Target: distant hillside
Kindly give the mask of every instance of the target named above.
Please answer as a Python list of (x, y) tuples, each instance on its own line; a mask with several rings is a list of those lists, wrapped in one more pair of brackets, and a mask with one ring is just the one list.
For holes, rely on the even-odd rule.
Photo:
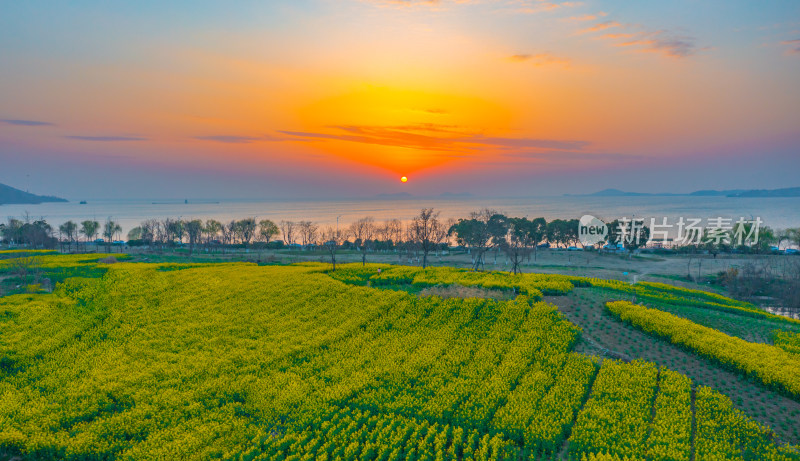
[(51, 196), (41, 196), (33, 194), (2, 184), (0, 184), (0, 205), (5, 204), (38, 204), (48, 202), (68, 202), (65, 199)]
[(756, 190), (738, 191), (737, 193), (729, 194), (728, 197), (759, 197), (757, 198), (766, 197), (800, 197), (800, 187), (794, 187), (792, 188), (786, 188), (770, 190)]
[(788, 188), (769, 190), (745, 190), (741, 189), (729, 190), (700, 190), (687, 194), (665, 193), (650, 193), (628, 192), (616, 189), (606, 189), (590, 194), (564, 194), (568, 196), (601, 197), (626, 197), (649, 196), (684, 196), (707, 197), (757, 197), (761, 198), (778, 197), (800, 197), (800, 187)]
[(406, 192), (402, 192), (398, 193), (384, 193), (376, 195), (374, 198), (384, 200), (394, 200), (411, 199), (415, 197), (411, 194)]
[(444, 198), (459, 199), (470, 198), (474, 198), (473, 194), (464, 192), (460, 193), (445, 192), (441, 194), (437, 197)]
[(425, 195), (421, 196), (412, 194), (407, 192), (399, 192), (397, 193), (384, 193), (378, 194), (372, 197), (373, 199), (382, 200), (402, 200), (425, 199), (434, 199), (438, 198), (445, 199), (467, 199), (474, 198), (474, 195), (469, 193), (463, 192), (459, 193), (447, 192), (433, 196)]
[[(605, 197), (622, 197), (645, 196), (665, 196), (683, 195), (681, 194), (659, 193), (650, 193), (628, 192), (609, 188), (611, 189), (605, 189), (594, 193), (588, 194), (578, 194), (578, 196)], [(573, 195), (571, 194), (565, 194), (568, 195)]]
[(687, 195), (694, 196), (732, 196), (739, 193), (745, 192), (745, 190), (736, 189), (738, 190), (702, 190), (693, 192)]

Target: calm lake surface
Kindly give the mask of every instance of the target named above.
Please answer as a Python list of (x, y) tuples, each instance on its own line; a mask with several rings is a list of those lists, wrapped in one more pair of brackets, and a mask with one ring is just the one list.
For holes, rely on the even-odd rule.
[(379, 221), (395, 218), (408, 221), (424, 207), (433, 207), (440, 211), (443, 218), (466, 217), (470, 212), (489, 207), (511, 216), (544, 217), (549, 220), (579, 218), (585, 214), (591, 214), (607, 221), (624, 217), (645, 218), (645, 224), (649, 225), (649, 218), (656, 218), (659, 224), (664, 216), (674, 225), (680, 217), (702, 219), (702, 225), (707, 225), (707, 220), (719, 217), (735, 219), (760, 217), (765, 225), (778, 229), (800, 226), (800, 198), (663, 197), (588, 197), (561, 196), (551, 197), (479, 199), (475, 198), (446, 198), (383, 200), (284, 201), (254, 200), (187, 201), (181, 200), (92, 200), (82, 205), (77, 202), (30, 205), (0, 205), (0, 218), (21, 217), (28, 213), (32, 219), (43, 217), (55, 227), (68, 220), (78, 221), (93, 219), (102, 222), (110, 217), (121, 224), (125, 233), (144, 220), (152, 218), (215, 219), (222, 222), (249, 217), (274, 220), (310, 220), (322, 225), (335, 224), (338, 216), (340, 226), (365, 216), (371, 216)]

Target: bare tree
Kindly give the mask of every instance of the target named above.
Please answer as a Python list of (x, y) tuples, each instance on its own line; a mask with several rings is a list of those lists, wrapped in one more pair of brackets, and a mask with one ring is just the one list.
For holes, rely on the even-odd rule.
[(165, 223), (161, 221), (155, 221), (155, 225), (154, 229), (155, 233), (155, 241), (159, 243), (160, 249), (163, 253), (164, 246), (168, 239), (168, 232)]
[(385, 222), (388, 229), (388, 234), (394, 245), (398, 245), (403, 242), (403, 237), (404, 231), (402, 222), (398, 219), (392, 219)]
[[(416, 258), (417, 262), (419, 262), (418, 254), (419, 246), (415, 240), (413, 234), (412, 235), (411, 223), (408, 223), (405, 227), (405, 229), (402, 235), (401, 240), (403, 241), (402, 248), (408, 258), (409, 265), (412, 261), (412, 258)], [(401, 259), (400, 253), (398, 256), (399, 260)]]
[(347, 239), (347, 232), (332, 226), (327, 226), (322, 233), (322, 245), (329, 254), (332, 266), (332, 270), (336, 271), (336, 254), (338, 250), (344, 243)]
[(22, 255), (22, 256), (9, 260), (9, 265), (12, 273), (13, 273), (21, 280), (21, 284), (26, 285), (39, 283), (41, 274), (41, 261), (38, 257), (30, 255)]
[(140, 225), (141, 231), (141, 237), (142, 241), (150, 247), (151, 251), (153, 245), (156, 241), (157, 236), (158, 232), (159, 222), (153, 219), (143, 221)]
[(292, 221), (280, 221), (280, 228), (283, 238), (284, 243), (287, 245), (293, 244), (296, 238), (296, 224)]
[(316, 242), (319, 226), (310, 221), (300, 221), (297, 225), (298, 231), (300, 235), (302, 246), (306, 248)]
[(786, 229), (786, 233), (787, 239), (790, 243), (799, 247), (800, 247), (800, 228), (795, 228), (791, 229)]
[(784, 241), (791, 242), (792, 237), (791, 233), (791, 229), (784, 229), (776, 232), (775, 237), (776, 245), (779, 250), (781, 246)]
[(443, 235), (446, 236), (447, 230), (439, 220), (439, 213), (432, 208), (421, 210), (420, 214), (414, 217), (409, 225), (409, 237), (411, 241), (415, 243), (423, 255), (422, 265), (424, 270), (427, 266), (428, 258), (428, 254), (436, 248), (441, 241)]
[(351, 224), (349, 228), (349, 234), (353, 237), (355, 245), (357, 246), (362, 256), (362, 266), (365, 265), (367, 252), (373, 247), (376, 229), (374, 218), (370, 217), (364, 217)]
[(391, 237), (390, 230), (388, 225), (388, 221), (386, 221), (380, 225), (376, 225), (375, 230), (376, 237), (381, 241), (386, 242), (390, 241)]
[(179, 244), (182, 244), (182, 240), (185, 234), (185, 229), (183, 220), (178, 219), (166, 218), (163, 223), (163, 227), (166, 234), (166, 238), (167, 242), (170, 246), (174, 245), (176, 240), (177, 240)]
[(456, 222), (454, 218), (450, 218), (445, 221), (441, 222), (434, 231), (433, 238), (435, 245), (435, 252), (438, 257), (440, 262), (445, 249), (449, 248), (450, 237), (449, 230)]
[(208, 250), (212, 244), (216, 240), (217, 240), (221, 232), (222, 232), (223, 226), (218, 220), (210, 219), (206, 221), (203, 230), (205, 243)]
[(398, 258), (402, 258), (398, 250), (402, 242), (403, 230), (403, 223), (398, 219), (385, 220), (381, 225), (375, 227), (375, 234), (379, 240), (385, 244), (384, 247), (387, 251), (393, 249), (398, 252)]
[(237, 224), (235, 220), (231, 220), (228, 224), (222, 226), (221, 231), (223, 245), (229, 245), (234, 243), (236, 239), (237, 235)]

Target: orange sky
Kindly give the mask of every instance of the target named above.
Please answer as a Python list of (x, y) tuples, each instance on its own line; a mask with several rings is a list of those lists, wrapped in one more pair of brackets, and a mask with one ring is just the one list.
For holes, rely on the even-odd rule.
[[(619, 165), (652, 165), (665, 160), (683, 161), (698, 156), (722, 156), (736, 145), (757, 145), (771, 139), (776, 156), (796, 147), (800, 109), (800, 53), (793, 44), (800, 25), (783, 20), (799, 10), (795, 3), (778, 2), (755, 13), (743, 2), (677, 2), (668, 5), (632, 6), (623, 1), (551, 2), (538, 1), (388, 2), (355, 1), (252, 2), (234, 11), (202, 4), (190, 13), (175, 4), (158, 10), (148, 5), (115, 10), (98, 3), (72, 6), (15, 5), (2, 22), (3, 67), (0, 83), (0, 139), (6, 146), (0, 155), (17, 156), (52, 158), (60, 152), (85, 162), (93, 156), (143, 169), (190, 165), (200, 170), (247, 174), (251, 171), (285, 173), (298, 164), (316, 165), (315, 178), (334, 168), (392, 180), (407, 174), (412, 180), (466, 174), (575, 169), (612, 169)], [(694, 19), (686, 20), (686, 8), (694, 8)]]

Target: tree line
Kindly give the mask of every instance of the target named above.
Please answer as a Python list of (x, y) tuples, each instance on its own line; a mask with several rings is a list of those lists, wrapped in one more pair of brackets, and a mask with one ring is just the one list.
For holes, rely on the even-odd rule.
[[(378, 223), (369, 215), (342, 227), (330, 225), (322, 227), (311, 221), (272, 220), (251, 218), (228, 221), (166, 218), (145, 220), (127, 233), (127, 245), (162, 249), (187, 245), (190, 256), (199, 246), (208, 251), (233, 247), (317, 249), (326, 251), (335, 268), (337, 251), (344, 249), (360, 252), (362, 264), (366, 264), (368, 253), (376, 251), (395, 251), (401, 262), (403, 255), (416, 259), (426, 268), (432, 253), (441, 255), (453, 242), (462, 247), (471, 255), (473, 269), (485, 269), (486, 255), (493, 251), (496, 264), (498, 254), (503, 253), (511, 263), (511, 271), (517, 273), (525, 259), (536, 258), (540, 247), (577, 247), (579, 243), (579, 219), (556, 219), (548, 222), (545, 218), (510, 217), (491, 209), (477, 211), (462, 219), (443, 219), (435, 208), (424, 208), (407, 223), (395, 218)], [(22, 219), (11, 218), (0, 226), (0, 235), (4, 242), (39, 248), (54, 248), (59, 245), (68, 251), (80, 251), (80, 247), (102, 236), (104, 244), (109, 248), (122, 232), (121, 226), (110, 217), (102, 224), (96, 220), (68, 221), (54, 229), (42, 218), (34, 221), (27, 216)], [(616, 221), (608, 224), (608, 236), (595, 247), (623, 240), (622, 248), (632, 251), (644, 246), (650, 237), (650, 229), (646, 226), (637, 226)], [(765, 226), (761, 230), (758, 251), (786, 241), (800, 245), (800, 228), (777, 233)], [(704, 242), (682, 247), (677, 250), (688, 252), (703, 250), (714, 252), (733, 250), (734, 246), (723, 243)]]
[(68, 221), (55, 229), (43, 218), (32, 220), (28, 215), (21, 219), (9, 218), (6, 223), (0, 223), (0, 239), (3, 243), (27, 246), (34, 248), (54, 249), (59, 243), (68, 243), (67, 251), (70, 251), (73, 243), (80, 243), (80, 236), (84, 237), (86, 242), (92, 241), (101, 233), (110, 245), (114, 237), (118, 238), (122, 231), (121, 225), (109, 218), (102, 227), (99, 222), (92, 220), (87, 220), (78, 224), (72, 221)]

